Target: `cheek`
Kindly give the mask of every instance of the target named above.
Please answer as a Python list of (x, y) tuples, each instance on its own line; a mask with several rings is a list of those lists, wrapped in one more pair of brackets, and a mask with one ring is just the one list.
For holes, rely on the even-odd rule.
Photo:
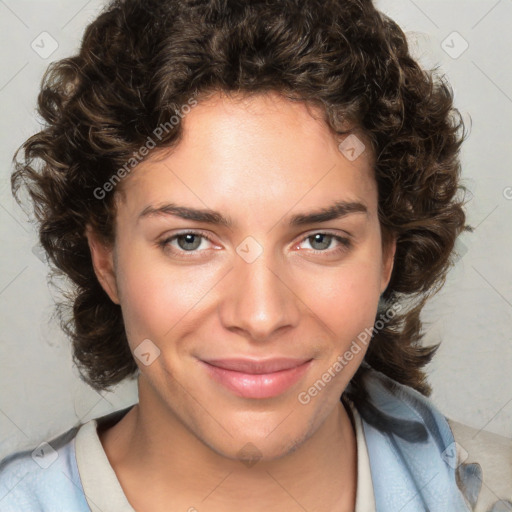
[(374, 323), (380, 295), (380, 270), (378, 262), (371, 258), (359, 258), (328, 273), (317, 274), (314, 279), (308, 279), (301, 285), (305, 287), (303, 293), (306, 293), (306, 288), (310, 290), (309, 297), (306, 303), (315, 314), (329, 330), (325, 333), (327, 337), (336, 334), (337, 343), (344, 346), (348, 344), (367, 328), (371, 328)]
[(184, 326), (187, 322), (187, 313), (192, 317), (192, 310), (200, 307), (200, 301), (211, 288), (216, 279), (211, 269), (194, 267), (173, 267), (160, 256), (150, 255), (146, 249), (141, 251), (133, 250), (118, 259), (118, 286), (120, 293), (122, 310), (128, 336), (131, 344), (137, 344), (139, 340), (147, 338), (158, 340), (164, 337), (179, 323)]

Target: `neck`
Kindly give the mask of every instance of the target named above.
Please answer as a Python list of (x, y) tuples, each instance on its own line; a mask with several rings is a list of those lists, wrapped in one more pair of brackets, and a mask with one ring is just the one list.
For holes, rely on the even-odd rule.
[(246, 510), (249, 502), (253, 511), (302, 510), (321, 512), (353, 512), (355, 505), (357, 464), (355, 435), (349, 415), (342, 403), (338, 402), (321, 426), (308, 438), (296, 442), (285, 455), (276, 459), (244, 463), (239, 460), (224, 457), (198, 438), (156, 397), (142, 386), (139, 390), (139, 402), (116, 425), (100, 434), (100, 438), (113, 468), (129, 501), (138, 512), (167, 510), (216, 511)]

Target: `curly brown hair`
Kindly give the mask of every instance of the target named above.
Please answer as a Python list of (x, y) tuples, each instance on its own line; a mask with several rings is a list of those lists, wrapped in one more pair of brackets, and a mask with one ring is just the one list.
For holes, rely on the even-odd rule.
[[(411, 57), (405, 35), (395, 22), (375, 8), (371, 0), (115, 0), (86, 29), (78, 55), (52, 63), (44, 74), (37, 108), (45, 123), (44, 129), (29, 138), (15, 153), (12, 189), (17, 201), (21, 184), (29, 191), (39, 227), (40, 243), (48, 255), (53, 275), (68, 276), (73, 289), (57, 307), (62, 327), (72, 341), (73, 359), (83, 379), (96, 390), (105, 390), (139, 371), (128, 345), (120, 306), (112, 302), (95, 276), (85, 231), (88, 224), (108, 243), (115, 242), (115, 193), (106, 194), (100, 201), (97, 194), (163, 124), (176, 114), (176, 105), (185, 105), (195, 92), (198, 101), (217, 91), (252, 93), (277, 92), (290, 99), (320, 106), (330, 129), (339, 136), (359, 130), (371, 144), (384, 245), (394, 235), (397, 241), (392, 278), (381, 298), (378, 315), (396, 304), (404, 306), (380, 329), (375, 329), (365, 359), (372, 367), (428, 396), (431, 391), (424, 368), (439, 346), (423, 347), (420, 314), (426, 300), (440, 289), (453, 262), (454, 244), (459, 233), (472, 228), (465, 225), (464, 198), (457, 193), (467, 188), (460, 184), (459, 148), (466, 135), (461, 115), (453, 106), (453, 90), (437, 69), (426, 71)], [(175, 147), (182, 133), (182, 123), (155, 137), (157, 149)], [(358, 370), (352, 380), (356, 386), (361, 375)]]

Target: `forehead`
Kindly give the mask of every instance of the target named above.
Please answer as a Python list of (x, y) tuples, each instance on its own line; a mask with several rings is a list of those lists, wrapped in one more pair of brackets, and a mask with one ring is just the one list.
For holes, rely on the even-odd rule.
[[(246, 207), (268, 201), (291, 203), (303, 196), (303, 205), (310, 201), (316, 205), (328, 194), (333, 199), (356, 200), (373, 194), (375, 186), (369, 146), (353, 161), (338, 146), (345, 136), (337, 136), (327, 125), (324, 112), (317, 106), (287, 99), (275, 93), (252, 95), (228, 95), (219, 93), (197, 103), (183, 118), (183, 133), (180, 142), (170, 150), (156, 150), (122, 182), (123, 202), (130, 201), (133, 208), (143, 208), (152, 203), (165, 202), (171, 194), (175, 200), (177, 194), (200, 206), (235, 205), (236, 201), (244, 203)], [(364, 138), (358, 135), (357, 140), (364, 145)]]

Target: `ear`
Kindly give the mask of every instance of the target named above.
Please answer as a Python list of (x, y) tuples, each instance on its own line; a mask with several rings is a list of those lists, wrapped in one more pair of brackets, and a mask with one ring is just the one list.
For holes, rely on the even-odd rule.
[(115, 267), (114, 262), (113, 247), (105, 244), (100, 238), (90, 225), (87, 225), (85, 234), (88, 240), (94, 271), (101, 285), (104, 290), (115, 304), (120, 304), (115, 274)]
[(386, 236), (385, 235), (383, 246), (382, 269), (382, 273), (381, 288), (380, 292), (383, 293), (387, 287), (391, 278), (392, 272), (394, 265), (394, 258), (396, 250), (396, 235), (391, 234)]

